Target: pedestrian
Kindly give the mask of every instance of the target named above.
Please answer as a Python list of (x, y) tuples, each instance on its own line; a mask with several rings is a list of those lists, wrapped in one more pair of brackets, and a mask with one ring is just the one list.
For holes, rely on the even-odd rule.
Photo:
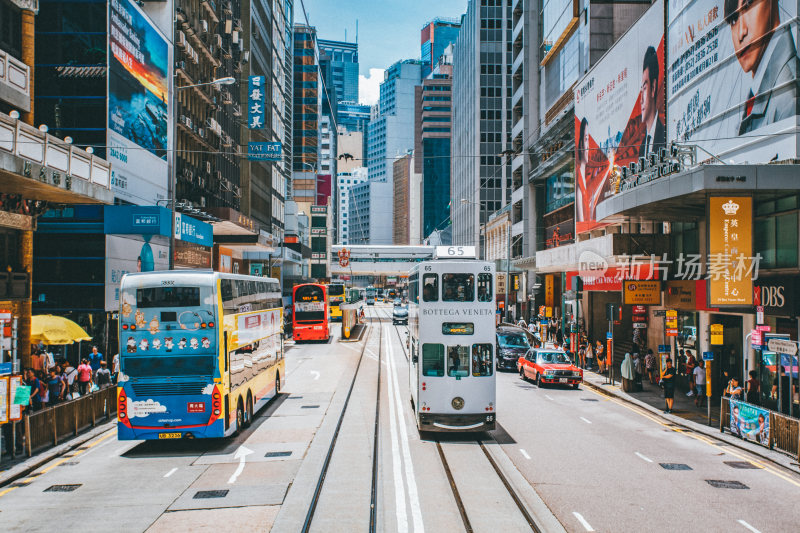
[[(790, 401), (793, 395), (789, 389), (790, 380), (786, 374), (783, 365), (779, 364), (778, 366), (780, 374), (780, 397), (779, 411), (784, 414), (788, 414), (789, 411)], [(779, 392), (778, 382), (779, 378), (777, 375), (773, 381), (772, 393), (771, 395), (773, 399), (778, 400)]]
[(634, 362), (635, 380), (636, 390), (638, 391), (642, 390), (642, 384), (643, 366), (642, 359), (638, 352), (634, 352), (633, 357)]
[(666, 367), (661, 375), (661, 379), (660, 381), (664, 390), (665, 403), (666, 405), (664, 412), (667, 413), (672, 413), (674, 404), (675, 376), (675, 368), (673, 367), (671, 358), (666, 358)]
[(598, 366), (601, 374), (605, 373), (606, 366), (605, 365), (605, 357), (604, 348), (601, 342), (598, 340), (596, 343), (596, 353), (595, 353)]
[(562, 331), (560, 327), (556, 327), (556, 331), (555, 335), (556, 341), (558, 345), (563, 345), (564, 343), (564, 336)]
[(686, 366), (686, 372), (690, 389), (687, 393), (687, 396), (692, 396), (696, 393), (695, 386), (694, 373), (694, 369), (697, 364), (695, 359), (690, 350), (686, 350), (685, 354), (687, 359)]
[(723, 392), (723, 397), (728, 397), (731, 395), (731, 391), (732, 379), (729, 372), (726, 368), (723, 372), (723, 377), (722, 382), (726, 384)]
[(63, 399), (65, 392), (65, 385), (59, 372), (57, 372), (58, 368), (54, 367), (49, 370), (49, 376), (47, 382), (49, 401), (50, 405), (56, 405)]
[(751, 370), (749, 373), (750, 379), (746, 383), (746, 402), (755, 405), (760, 405), (760, 394), (761, 384), (757, 377), (757, 371)]
[(100, 368), (100, 363), (103, 359), (103, 355), (98, 350), (97, 346), (93, 346), (92, 351), (89, 355), (89, 360), (91, 368), (93, 373), (98, 371)]
[(686, 368), (686, 358), (684, 350), (680, 349), (678, 354), (677, 361), (677, 375), (684, 375)]
[(656, 361), (655, 356), (652, 349), (648, 349), (645, 358), (645, 369), (648, 376), (650, 383), (654, 385), (656, 384), (656, 374), (655, 370), (656, 366)]
[(585, 343), (581, 342), (577, 352), (578, 360), (578, 364), (580, 368), (585, 368), (586, 360), (585, 355), (586, 357), (586, 347)]
[(49, 400), (49, 391), (48, 386), (47, 379), (45, 375), (42, 371), (37, 371), (36, 376), (38, 384), (38, 388), (39, 400), (41, 404), (42, 408), (47, 407)]
[(91, 390), (92, 378), (92, 369), (87, 359), (83, 358), (77, 369), (78, 373), (78, 391), (80, 395), (85, 395)]
[(695, 399), (694, 401), (697, 408), (706, 396), (705, 390), (706, 384), (706, 374), (703, 362), (699, 359), (696, 366), (693, 369), (693, 380), (695, 387)]
[(100, 361), (100, 367), (95, 374), (95, 383), (98, 388), (103, 388), (109, 386), (111, 383), (111, 374), (107, 367), (107, 363), (104, 361)]
[(587, 338), (585, 341), (586, 345), (585, 355), (587, 367), (590, 371), (594, 369), (594, 353), (593, 344)]
[(78, 372), (76, 368), (69, 363), (65, 362), (62, 375), (64, 377), (67, 389), (65, 396), (65, 400), (71, 400), (73, 397), (73, 393), (75, 393), (77, 389), (77, 380)]
[(741, 401), (743, 400), (744, 393), (739, 383), (738, 377), (733, 376), (731, 380), (730, 391), (730, 397), (732, 400)]
[(31, 392), (29, 402), (32, 411), (37, 411), (41, 409), (42, 405), (39, 392), (40, 388), (40, 383), (32, 367), (25, 370), (25, 385), (29, 387)]
[(118, 381), (120, 369), (120, 357), (119, 352), (113, 356), (112, 363), (112, 383), (115, 385)]

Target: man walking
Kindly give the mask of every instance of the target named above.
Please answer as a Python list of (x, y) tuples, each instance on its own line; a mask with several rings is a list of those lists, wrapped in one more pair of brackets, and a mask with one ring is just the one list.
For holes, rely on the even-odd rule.
[(703, 361), (698, 359), (697, 364), (693, 370), (693, 380), (695, 387), (695, 403), (696, 407), (700, 407), (700, 404), (705, 396), (706, 378), (706, 374)]
[(665, 407), (664, 413), (672, 413), (674, 404), (675, 376), (675, 370), (672, 364), (672, 358), (666, 358), (666, 367), (661, 376), (661, 381), (663, 385), (665, 401), (666, 406)]
[(89, 356), (89, 360), (91, 368), (93, 373), (97, 372), (100, 368), (100, 364), (103, 359), (103, 355), (98, 350), (97, 346), (92, 346), (92, 352)]

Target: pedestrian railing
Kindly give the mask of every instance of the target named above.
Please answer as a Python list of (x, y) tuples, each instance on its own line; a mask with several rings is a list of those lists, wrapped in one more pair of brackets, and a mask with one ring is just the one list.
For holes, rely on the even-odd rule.
[[(727, 430), (732, 434), (761, 445), (787, 453), (800, 460), (800, 420), (765, 408), (744, 402), (732, 401), (727, 397), (722, 397), (720, 411), (720, 432)], [(736, 422), (731, 415), (731, 404), (740, 411)], [(761, 422), (762, 415), (764, 420), (767, 424)]]
[(66, 438), (75, 436), (88, 428), (93, 427), (100, 421), (109, 420), (116, 412), (116, 387), (111, 386), (66, 402), (34, 412), (24, 418), (25, 451), (29, 457), (35, 452), (50, 446), (54, 446)]

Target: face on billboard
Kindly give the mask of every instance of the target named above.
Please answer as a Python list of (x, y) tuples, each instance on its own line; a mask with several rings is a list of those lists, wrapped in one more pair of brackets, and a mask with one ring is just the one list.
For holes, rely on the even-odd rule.
[(733, 45), (737, 58), (744, 72), (755, 75), (756, 69), (768, 45), (772, 32), (777, 26), (779, 21), (778, 17), (777, 0), (726, 0), (725, 4), (726, 12), (726, 20), (730, 26)]

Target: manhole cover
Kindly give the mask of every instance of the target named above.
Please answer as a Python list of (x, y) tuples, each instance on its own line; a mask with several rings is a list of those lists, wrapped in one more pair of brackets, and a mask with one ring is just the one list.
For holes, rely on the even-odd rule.
[(759, 469), (760, 467), (749, 462), (745, 461), (724, 461), (725, 464), (733, 468), (740, 469)]
[(265, 454), (265, 457), (269, 458), (274, 457), (284, 457), (291, 456), (293, 452), (289, 451), (278, 451), (274, 452), (269, 452)]
[(199, 491), (195, 494), (193, 498), (196, 499), (224, 498), (228, 494), (229, 490), (224, 488), (223, 490), (213, 490)]
[(44, 490), (44, 492), (72, 492), (78, 488), (83, 484), (65, 484), (61, 485), (55, 485), (51, 486)]
[(749, 487), (738, 481), (712, 480), (706, 480), (707, 483), (716, 488), (739, 489), (749, 489)]
[(303, 405), (305, 406), (301, 406), (301, 408), (306, 409), (312, 409), (319, 408), (319, 405)]
[(598, 399), (590, 398), (581, 398), (582, 401), (591, 402), (596, 402), (600, 401)]
[(662, 468), (669, 470), (693, 470), (690, 466), (686, 464), (676, 463), (659, 463)]
[(75, 461), (67, 461), (62, 463), (58, 466), (74, 466), (79, 464), (79, 462)]

